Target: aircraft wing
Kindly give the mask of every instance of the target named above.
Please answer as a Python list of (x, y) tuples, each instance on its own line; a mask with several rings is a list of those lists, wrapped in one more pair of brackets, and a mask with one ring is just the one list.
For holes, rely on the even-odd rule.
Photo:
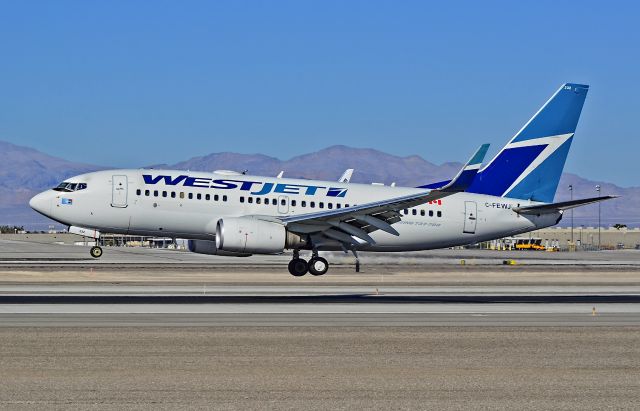
[(514, 209), (515, 212), (519, 214), (524, 214), (535, 215), (540, 214), (555, 213), (577, 207), (611, 199), (619, 197), (617, 196), (601, 196), (599, 197), (590, 198), (554, 203), (519, 207)]
[(381, 200), (350, 207), (319, 212), (280, 218), (290, 231), (312, 235), (312, 241), (316, 244), (320, 244), (327, 238), (338, 241), (349, 248), (359, 243), (356, 238), (363, 242), (372, 244), (376, 242), (367, 234), (378, 229), (394, 235), (400, 235), (391, 225), (401, 220), (400, 210), (413, 207), (446, 197), (465, 190), (472, 182), (488, 149), (488, 143), (481, 146), (451, 182), (441, 188), (393, 198)]

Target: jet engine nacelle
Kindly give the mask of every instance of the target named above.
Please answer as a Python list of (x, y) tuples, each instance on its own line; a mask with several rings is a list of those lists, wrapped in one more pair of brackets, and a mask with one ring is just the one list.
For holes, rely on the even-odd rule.
[(285, 248), (305, 248), (307, 242), (305, 238), (293, 233), (288, 232), (283, 225), (276, 222), (266, 221), (248, 217), (229, 217), (218, 220), (216, 227), (216, 247), (220, 250), (242, 253), (263, 254), (275, 254), (282, 253)]
[(200, 240), (188, 240), (188, 247), (189, 251), (200, 254), (219, 255), (224, 256), (247, 257), (252, 255), (248, 253), (241, 253), (233, 252), (222, 250), (216, 247), (216, 241)]

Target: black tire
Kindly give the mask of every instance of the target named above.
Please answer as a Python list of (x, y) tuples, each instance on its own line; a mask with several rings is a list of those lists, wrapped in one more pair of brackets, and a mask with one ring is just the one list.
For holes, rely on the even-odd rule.
[(98, 246), (93, 246), (90, 250), (90, 255), (94, 258), (99, 258), (102, 256), (103, 252), (103, 250)]
[[(308, 267), (309, 272), (313, 275), (317, 276), (323, 275), (328, 271), (329, 265), (328, 261), (321, 257), (314, 257), (309, 260)], [(319, 262), (322, 266), (318, 269)]]
[(307, 263), (305, 260), (298, 258), (299, 259), (295, 259), (291, 260), (288, 266), (289, 272), (294, 276), (298, 277), (303, 276), (307, 273), (309, 268)]

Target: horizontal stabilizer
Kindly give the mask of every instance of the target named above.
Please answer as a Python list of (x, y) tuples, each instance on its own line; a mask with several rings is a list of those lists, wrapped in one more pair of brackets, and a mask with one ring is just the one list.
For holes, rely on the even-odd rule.
[(619, 196), (602, 196), (600, 197), (588, 198), (555, 203), (514, 208), (514, 211), (519, 214), (528, 214), (533, 215), (549, 213), (555, 213), (577, 207), (616, 198)]

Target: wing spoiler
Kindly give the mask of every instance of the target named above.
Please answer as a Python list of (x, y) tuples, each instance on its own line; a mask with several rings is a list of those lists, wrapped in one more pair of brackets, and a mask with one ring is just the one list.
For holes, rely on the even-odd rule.
[(534, 215), (540, 214), (555, 213), (566, 210), (611, 199), (617, 198), (619, 196), (602, 196), (600, 197), (588, 198), (548, 204), (518, 207), (513, 209), (516, 213)]

